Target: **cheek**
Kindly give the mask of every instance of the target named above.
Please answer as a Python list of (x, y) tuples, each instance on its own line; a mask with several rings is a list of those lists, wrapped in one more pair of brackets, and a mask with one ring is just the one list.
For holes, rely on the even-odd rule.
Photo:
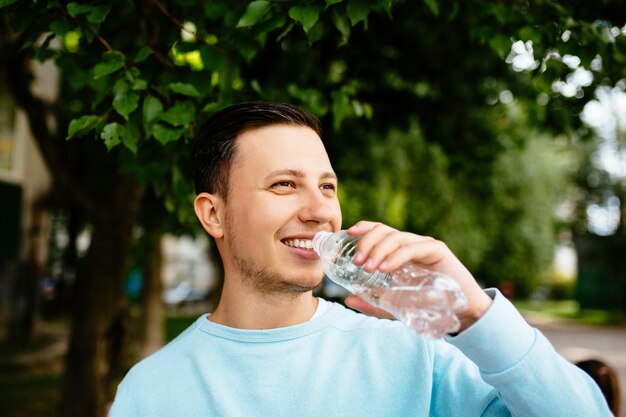
[(333, 227), (337, 230), (340, 230), (342, 225), (342, 216), (340, 204), (338, 200), (337, 199), (334, 209), (336, 213), (332, 222)]
[(240, 212), (240, 217), (245, 228), (239, 227), (239, 230), (247, 237), (251, 239), (273, 239), (273, 237), (295, 214), (294, 205), (286, 203), (284, 200), (275, 200), (273, 201), (250, 201), (247, 207), (243, 208)]

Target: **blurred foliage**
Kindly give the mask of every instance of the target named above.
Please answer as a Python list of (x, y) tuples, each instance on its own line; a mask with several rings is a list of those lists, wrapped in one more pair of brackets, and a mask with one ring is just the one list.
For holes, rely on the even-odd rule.
[[(113, 0), (84, 1), (0, 0), (0, 55), (14, 100), (26, 111), (32, 132), (55, 178), (56, 206), (66, 206), (79, 225), (94, 224), (92, 246), (99, 268), (113, 264), (105, 286), (94, 269), (77, 276), (90, 298), (83, 303), (85, 311), (73, 325), (77, 341), (97, 337), (85, 351), (68, 354), (68, 375), (81, 375), (80, 383), (66, 385), (64, 415), (87, 415), (89, 410), (104, 408), (98, 392), (108, 392), (97, 372), (83, 378), (82, 369), (107, 369), (103, 363), (87, 364), (80, 362), (104, 360), (94, 346), (104, 345), (105, 330), (120, 309), (123, 263), (129, 254), (122, 235), (131, 236), (134, 209), (143, 201), (145, 210), (165, 208), (171, 217), (161, 225), (167, 230), (200, 232), (193, 214), (188, 149), (196, 127), (211, 114), (229, 104), (250, 99), (282, 100), (300, 105), (322, 118), (328, 152), (342, 181), (340, 191), (347, 225), (363, 217), (445, 240), (483, 283), (496, 286), (503, 279), (513, 282), (520, 297), (550, 269), (556, 232), (555, 206), (571, 188), (565, 185), (574, 159), (563, 147), (593, 138), (578, 116), (598, 86), (615, 86), (626, 74), (626, 36), (623, 1), (612, 0), (559, 2), (554, 0), (473, 1), (445, 0), (215, 0), (211, 1)], [(61, 75), (58, 96), (53, 100), (30, 89), (33, 61), (54, 61)], [(559, 90), (574, 74), (564, 58), (566, 54), (578, 57), (580, 67), (595, 68), (591, 79), (569, 91)], [(583, 209), (591, 193), (580, 192), (573, 200)], [(117, 291), (101, 291), (117, 285)]]
[[(54, 60), (61, 72), (61, 92), (54, 106), (59, 131), (74, 143), (99, 140), (107, 150), (107, 169), (124, 172), (151, 189), (180, 224), (194, 224), (187, 149), (197, 125), (216, 110), (237, 101), (259, 98), (295, 102), (323, 118), (327, 147), (342, 181), (341, 196), (347, 225), (361, 218), (378, 219), (400, 228), (433, 235), (446, 241), (485, 283), (494, 284), (504, 277), (524, 286), (541, 277), (552, 258), (555, 232), (554, 208), (566, 191), (567, 157), (549, 138), (564, 135), (569, 143), (589, 136), (577, 116), (596, 85), (614, 83), (624, 76), (625, 36), (611, 36), (613, 26), (624, 23), (623, 7), (619, 1), (582, 2), (528, 1), (466, 3), (455, 0), (401, 1), (382, 0), (270, 1), (193, 1), (177, 2), (112, 0), (95, 2), (29, 1), (1, 1), (5, 31), (18, 40), (13, 44), (39, 61)], [(571, 70), (553, 53), (577, 55), (586, 68), (599, 54), (603, 65), (581, 97), (566, 97), (553, 90), (553, 82), (565, 78)], [(515, 40), (532, 41), (538, 66), (527, 71), (513, 72), (505, 60)], [(87, 155), (82, 155), (84, 178), (96, 194), (106, 173)], [(512, 99), (502, 100), (505, 91)]]

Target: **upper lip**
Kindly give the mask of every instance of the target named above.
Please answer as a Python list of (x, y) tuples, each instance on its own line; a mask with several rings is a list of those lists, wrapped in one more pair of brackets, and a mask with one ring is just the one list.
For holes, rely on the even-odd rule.
[(321, 229), (321, 230), (312, 231), (308, 232), (304, 232), (298, 233), (284, 237), (280, 239), (281, 241), (298, 239), (305, 240), (312, 240), (317, 233), (321, 231), (330, 231), (325, 229)]
[(302, 240), (312, 240), (316, 233), (317, 232), (312, 232), (314, 233), (303, 233), (289, 236), (281, 239), (282, 241), (289, 240), (299, 239)]

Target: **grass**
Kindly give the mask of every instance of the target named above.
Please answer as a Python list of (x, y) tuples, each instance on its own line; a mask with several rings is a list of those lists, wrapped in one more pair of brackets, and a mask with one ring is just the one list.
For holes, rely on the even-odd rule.
[[(38, 368), (39, 362), (30, 366), (16, 359), (20, 355), (37, 352), (44, 349), (54, 342), (53, 338), (44, 335), (28, 343), (0, 344), (0, 393), (1, 415), (7, 417), (29, 417), (34, 416), (51, 417), (57, 414), (60, 393), (59, 388), (61, 381), (61, 372), (50, 370), (47, 365), (44, 369)], [(60, 357), (50, 359), (59, 362)], [(60, 370), (60, 364), (54, 368)]]
[(2, 409), (2, 415), (6, 417), (30, 417), (34, 416), (47, 417), (52, 417), (57, 415), (59, 399), (59, 388), (61, 381), (61, 377), (59, 374), (29, 375), (17, 375), (13, 373), (10, 375), (4, 375), (0, 376), (0, 402)]
[(613, 311), (589, 309), (581, 309), (577, 301), (573, 300), (547, 300), (542, 302), (522, 301), (516, 301), (515, 305), (522, 313), (527, 312), (540, 313), (556, 319), (560, 319), (573, 320), (583, 324), (592, 325), (622, 325), (626, 324), (626, 318), (623, 312), (619, 311)]
[[(62, 377), (61, 370), (61, 356), (49, 359), (55, 366), (38, 363), (27, 365), (17, 359), (19, 355), (38, 352), (47, 348), (58, 339), (45, 333), (30, 342), (13, 344), (5, 343), (0, 343), (0, 417), (57, 417)], [(168, 316), (165, 321), (165, 336), (167, 341), (172, 340), (196, 320), (199, 314), (187, 315), (176, 314)], [(58, 328), (63, 327), (56, 322), (45, 322), (46, 327)]]

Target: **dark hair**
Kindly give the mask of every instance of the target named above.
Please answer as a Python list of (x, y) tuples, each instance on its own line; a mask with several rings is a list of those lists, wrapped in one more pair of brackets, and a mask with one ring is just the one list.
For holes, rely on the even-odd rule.
[(599, 360), (594, 359), (590, 359), (577, 362), (576, 365), (592, 377), (601, 390), (605, 398), (610, 409), (615, 416), (619, 415), (620, 402), (621, 402), (619, 382), (616, 372), (607, 364)]
[(246, 102), (230, 106), (218, 112), (209, 118), (199, 129), (192, 147), (192, 169), (195, 188), (197, 194), (203, 192), (216, 193), (227, 199), (229, 187), (229, 174), (236, 148), (236, 139), (243, 133), (252, 129), (281, 124), (310, 127), (321, 137), (321, 129), (319, 121), (316, 117), (296, 106), (288, 104), (263, 101)]

